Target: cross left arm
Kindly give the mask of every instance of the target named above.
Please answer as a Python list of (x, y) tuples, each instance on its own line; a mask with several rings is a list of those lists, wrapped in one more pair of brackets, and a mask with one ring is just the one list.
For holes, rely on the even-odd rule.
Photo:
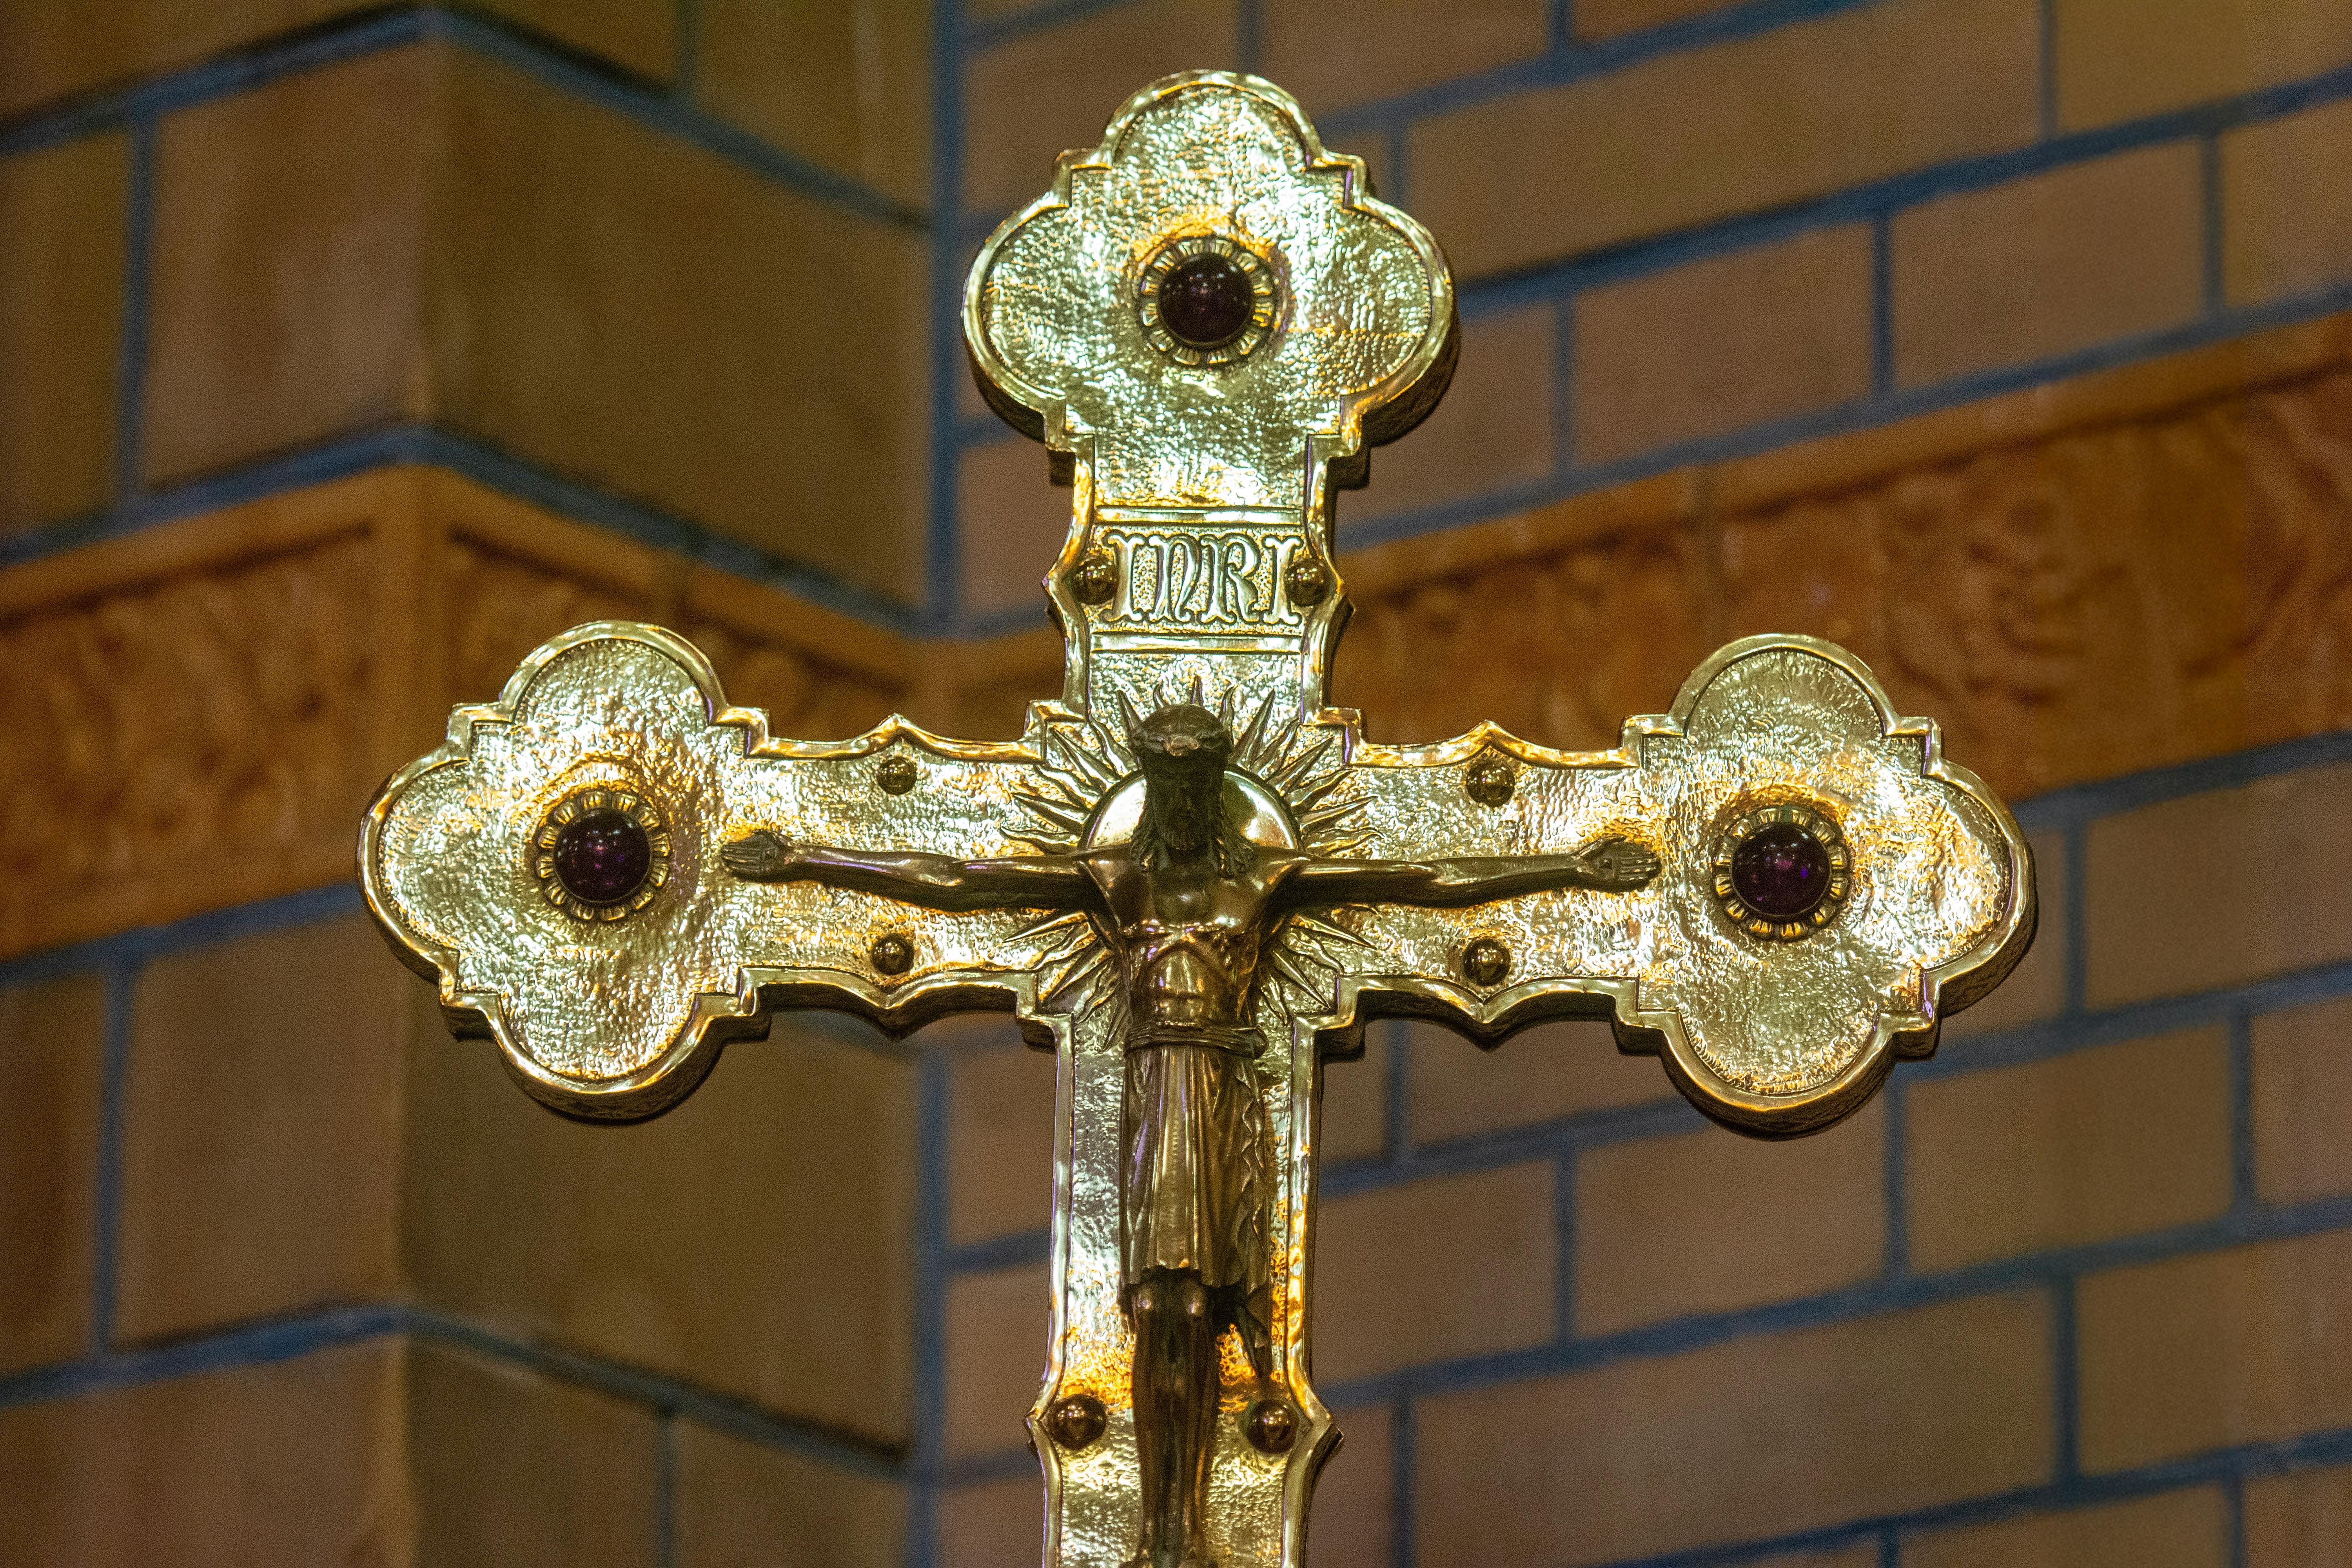
[(1660, 864), (1656, 854), (1633, 840), (1612, 837), (1596, 840), (1573, 852), (1513, 857), (1460, 857), (1417, 860), (1322, 858), (1308, 860), (1286, 884), (1286, 901), (1295, 904), (1389, 903), (1432, 907), (1457, 907), (1566, 888), (1623, 891), (1643, 887), (1656, 876)]

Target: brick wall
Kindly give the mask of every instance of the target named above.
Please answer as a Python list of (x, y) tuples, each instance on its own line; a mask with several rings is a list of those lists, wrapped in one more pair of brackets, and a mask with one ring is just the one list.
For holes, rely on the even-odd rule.
[(1343, 502), (1341, 545), (1359, 614), (1338, 679), (1382, 739), (1427, 739), (1487, 716), (1559, 745), (1602, 741), (1723, 639), (1770, 627), (1844, 640), (2013, 800), (2037, 840), (2048, 917), (2029, 965), (1862, 1117), (1815, 1141), (1758, 1146), (1698, 1125), (1654, 1064), (1564, 1026), (1482, 1053), (1446, 1034), (1386, 1024), (1329, 1076), (1317, 1376), (1347, 1436), (1315, 1510), (1314, 1562), (1329, 1567), (2352, 1563), (2352, 1095), (2336, 1086), (2352, 1006), (2352, 224), (2326, 195), (2352, 172), (2352, 24), (2326, 0), (1391, 0), (1345, 9), (1275, 0), (774, 5), (753, 0), (506, 0), (467, 7), (28, 1), (0, 17), (0, 1058), (15, 1097), (0, 1173), (0, 1562), (1002, 1565), (1033, 1559), (1039, 1486), (1019, 1427), (1043, 1354), (1052, 1065), (982, 1023), (886, 1042), (852, 1025), (792, 1020), (650, 1127), (583, 1130), (532, 1109), (369, 934), (346, 880), (351, 826), (373, 784), (546, 634), (607, 614), (677, 625), (788, 730), (841, 734), (898, 708), (944, 729), (1003, 733), (1058, 676), (1034, 593), (1067, 502), (968, 388), (952, 310), (972, 249), (1134, 87), (1172, 68), (1240, 64), (1280, 79), (1446, 245), (1464, 287), (1465, 365), (1446, 405)]

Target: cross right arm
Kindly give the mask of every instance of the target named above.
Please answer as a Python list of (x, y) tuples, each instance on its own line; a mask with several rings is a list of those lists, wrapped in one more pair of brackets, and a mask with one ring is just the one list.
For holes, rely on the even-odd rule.
[(1066, 908), (1087, 902), (1095, 886), (1076, 856), (1045, 855), (970, 860), (928, 853), (859, 851), (824, 845), (793, 843), (768, 830), (758, 830), (725, 846), (721, 856), (730, 872), (742, 879), (777, 882), (804, 880), (885, 896), (940, 910), (958, 912), (997, 908)]

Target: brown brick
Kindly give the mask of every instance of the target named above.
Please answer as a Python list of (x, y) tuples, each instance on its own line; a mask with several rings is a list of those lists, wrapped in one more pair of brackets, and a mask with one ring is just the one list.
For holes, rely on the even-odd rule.
[(1730, 1310), (1837, 1289), (1880, 1274), (1885, 1258), (1885, 1125), (1883, 1109), (1874, 1105), (1830, 1131), (1791, 1143), (1764, 1143), (1727, 1134), (1716, 1128), (1605, 1146), (1582, 1154), (1576, 1164), (1575, 1327), (1580, 1335), (1603, 1334), (1686, 1314)]
[(950, 1204), (950, 1239), (960, 1244), (1047, 1227), (1051, 1222), (1055, 1137), (1055, 1058), (1051, 1054), (1024, 1047), (1011, 1025), (991, 1022), (990, 1033), (1004, 1037), (992, 1047), (958, 1054), (953, 1066), (949, 1133), (951, 1167)]
[(1622, 1362), (1598, 1370), (1428, 1399), (1419, 1406), (1417, 1528), (1423, 1562), (1444, 1562), (1447, 1542), (1478, 1539), (1483, 1568), (1566, 1568), (1818, 1528), (1860, 1516), (1898, 1512), (2047, 1480), (2053, 1466), (2047, 1302), (2037, 1295), (1986, 1297), (1882, 1317), (1740, 1340), (1671, 1356)]
[(1071, 523), (1071, 490), (1049, 484), (1046, 451), (1035, 442), (1016, 437), (967, 449), (960, 458), (957, 499), (961, 606), (968, 614), (991, 615), (1032, 608), (1043, 618), (1045, 600), (1041, 581), (1060, 553)]
[(680, 1421), (675, 1426), (677, 1568), (898, 1568), (904, 1559), (907, 1503), (905, 1487)]
[(2337, 102), (2230, 132), (2221, 138), (2222, 265), (2225, 295), (2231, 304), (2253, 304), (2319, 289), (2352, 276), (2352, 216), (2341, 203), (2313, 199), (2313, 193), (2344, 188), (2352, 179), (2352, 103)]
[(963, 1487), (943, 1493), (939, 1505), (938, 1568), (1004, 1568), (1040, 1554), (1044, 1527), (1044, 1488), (1038, 1477), (1028, 1477)]
[(913, 1072), (903, 1061), (843, 1039), (835, 1026), (781, 1019), (770, 1042), (735, 1046), (696, 1096), (656, 1121), (624, 1127), (580, 1125), (551, 1115), (514, 1089), (488, 1044), (451, 1040), (418, 986), (407, 1093), (411, 1126), (403, 1220), (404, 1259), (415, 1289), (425, 1304), (590, 1354), (649, 1368), (781, 1413), (882, 1442), (905, 1442), (908, 1431), (915, 1153)]
[(1898, 215), (1893, 225), (1893, 328), (1895, 377), (1905, 386), (1924, 385), (1969, 373), (2059, 353), (2189, 321), (2201, 310), (2204, 264), (2200, 160), (2194, 142), (2185, 141), (2111, 156), (1981, 190), (1943, 197)]
[(2203, 1488), (2062, 1513), (2042, 1514), (1906, 1537), (1901, 1549), (1904, 1568), (2221, 1568), (2229, 1561), (2228, 1527), (2224, 1501), (2217, 1489)]
[[(0, 52), (0, 117), (35, 105), (195, 64), (205, 58), (270, 40), (345, 14), (375, 8), (362, 0), (145, 0), (137, 5), (90, 5), (77, 0), (22, 0), (9, 8), (10, 48)], [(676, 69), (676, 5), (669, 0), (489, 0), (480, 7), (571, 47), (598, 55), (639, 76), (666, 80)]]
[(2352, 955), (2352, 840), (2336, 829), (2352, 807), (2352, 764), (2333, 764), (2155, 805), (2094, 823), (2087, 848), (2087, 998), (2094, 1007), (2234, 984)]
[[(568, 47), (603, 58), (631, 73), (658, 82), (667, 82), (677, 74), (678, 64), (678, 7), (668, 0), (490, 0), (486, 8), (526, 28), (538, 31)], [(703, 21), (703, 51), (697, 68), (709, 69), (709, 22)]]
[(380, 1298), (395, 1287), (403, 1051), (411, 984), (364, 918), (354, 915), (164, 957), (148, 967), (136, 984), (123, 1114), (118, 1332), (125, 1341), (159, 1337), (323, 1304)]
[(2254, 1480), (2246, 1486), (2243, 1501), (2244, 1568), (2352, 1568), (2352, 1467), (2341, 1466)]
[(151, 478), (166, 479), (390, 418), (424, 417), (887, 595), (913, 596), (924, 495), (926, 361), (923, 245), (917, 234), (815, 202), (708, 152), (461, 49), (423, 46), (284, 80), (175, 118), (166, 125), (156, 242), (155, 345), (148, 400)]
[(2347, 1041), (2352, 1041), (2352, 998), (2258, 1016), (2252, 1026), (2252, 1089), (2256, 1184), (2264, 1201), (2287, 1204), (2352, 1191), (2352, 1076), (2342, 1071)]
[(97, 507), (111, 493), (118, 342), (123, 281), (127, 139), (108, 134), (0, 160), (0, 363), (11, 368), (0, 381), (0, 535)]
[(1837, 500), (1810, 500), (1725, 520), (1717, 531), (1721, 593), (1726, 613), (1717, 637), (1791, 632), (1825, 637), (1854, 652), (1883, 677), (1902, 669), (1891, 658), (1891, 581), (1897, 579), (1890, 552), (1874, 528), (1857, 528), (1850, 510)]
[(1393, 1418), (1387, 1407), (1374, 1407), (1336, 1413), (1343, 1444), (1317, 1479), (1310, 1516), (1307, 1568), (1365, 1568), (1391, 1562), (1394, 1535), (1393, 1463)]
[(1549, 5), (1542, 0), (1471, 0), (1466, 4), (1445, 4), (1444, 0), (1374, 0), (1338, 13), (1314, 0), (1275, 0), (1265, 6), (1260, 22), (1263, 59), (1256, 68), (1297, 96), (1310, 115), (1319, 116), (1362, 100), (1400, 94), (1540, 54), (1548, 47)]
[(355, 0), (155, 0), (134, 6), (89, 5), (78, 0), (20, 0), (8, 10), (9, 47), (0, 51), (0, 117), (104, 86), (125, 85), (131, 79), (194, 63), (205, 57), (355, 8)]
[(1659, 447), (1830, 406), (1867, 395), (1873, 376), (1872, 240), (1867, 227), (1851, 225), (1815, 232), (1590, 291), (1576, 306), (1574, 405), (1578, 458), (1601, 464)]
[(1412, 206), (1470, 277), (1811, 196), (1939, 161), (2027, 143), (2038, 133), (2039, 13), (2035, 0), (1896, 0), (1775, 28), (1759, 36), (1669, 54), (1580, 82), (1515, 95), (1421, 122), (1412, 132)]
[(2054, 67), (2059, 124), (2070, 130), (2123, 121), (2317, 74), (2352, 59), (2352, 16), (2336, 0), (2055, 0)]
[(1907, 1090), (1906, 1189), (1911, 1247), (1916, 1266), (1937, 1269), (2193, 1222), (2222, 1213), (2231, 1199), (2231, 1100), (2226, 1046), (2220, 1031), (2207, 1029), (2072, 1053), (2051, 1060), (1929, 1080)]
[(2033, 855), (2040, 923), (2028, 954), (1990, 995), (1948, 1021), (1941, 1034), (1946, 1041), (1994, 1033), (2056, 1016), (2064, 1008), (2068, 978), (2068, 869), (2064, 835), (2055, 832), (2030, 832), (2027, 837)]
[(929, 204), (930, 10), (925, 5), (872, 3), (852, 5), (779, 6), (758, 0), (706, 0), (699, 10), (694, 91), (701, 105), (793, 153), (911, 205)]
[(97, 976), (75, 975), (0, 992), (0, 1081), (9, 1086), (9, 1131), (0, 1143), (0, 1373), (73, 1358), (89, 1350), (94, 1281), (96, 1197), (107, 1003)]
[(652, 1412), (512, 1364), (482, 1359), (422, 1341), (409, 1352), (410, 1460), (415, 1475), (419, 1563), (563, 1563), (569, 1568), (655, 1568), (661, 1559), (659, 1423)]
[(2352, 1231), (2231, 1248), (2091, 1276), (2077, 1287), (2082, 1463), (2088, 1471), (2128, 1468), (2227, 1445), (2271, 1440), (2352, 1422)]
[(431, 406), (422, 345), (433, 53), (409, 47), (329, 67), (207, 103), (167, 118), (159, 135), (142, 459), (149, 480), (166, 480), (373, 424), (422, 416)]
[(1390, 1053), (1396, 1047), (1395, 1026), (1375, 1026), (1366, 1031), (1364, 1055), (1359, 1061), (1325, 1061), (1320, 1074), (1321, 1096), (1318, 1137), (1320, 1158), (1326, 1163), (1377, 1157), (1386, 1151), (1386, 1114)]
[(1315, 1255), (1314, 1371), (1327, 1383), (1437, 1361), (1519, 1348), (1546, 1342), (1556, 1332), (1557, 1263), (1553, 1166), (1539, 1161), (1473, 1174), (1433, 1178), (1323, 1203)]
[(313, 1568), (321, 1563), (392, 1566), (415, 1561), (402, 1432), (402, 1352), (386, 1342), (316, 1352), (293, 1360), (127, 1387), (76, 1399), (0, 1409), (0, 1474), (8, 1478), (12, 1519), (0, 1542), (4, 1568), (146, 1568), (154, 1564), (236, 1563), (241, 1568)]
[(1373, 452), (1370, 488), (1340, 497), (1338, 513), (1342, 523), (1549, 478), (1555, 467), (1555, 310), (1545, 304), (1474, 320), (1465, 325), (1460, 367), (1437, 411), (1403, 440)]
[(1028, 31), (979, 56), (967, 68), (964, 195), (968, 211), (1010, 210), (1043, 193), (1052, 181), (1056, 155), (1065, 150), (1096, 147), (1110, 117), (1132, 92), (1171, 72), (1207, 68), (1236, 68), (1235, 0), (1143, 0), (1095, 13), (1067, 25)]
[(1726, 8), (1738, 0), (1574, 0), (1571, 9), (1575, 34), (1583, 40), (1597, 41), (1693, 17)]
[(986, 1454), (1016, 1447), (1027, 1439), (1024, 1421), (1039, 1390), (1045, 1363), (1054, 1289), (1048, 1269), (1041, 1266), (959, 1277), (950, 1285), (947, 1297), (947, 1446), (951, 1454)]
[(1491, 1052), (1480, 1049), (1457, 1034), (1433, 1024), (1407, 1023), (1397, 1026), (1412, 1054), (1407, 1068), (1411, 1136), (1415, 1143), (1438, 1142), (1496, 1129), (1552, 1121), (1589, 1111), (1673, 1098), (1674, 1089), (1655, 1056), (1630, 1056), (1618, 1051), (1607, 1025), (1569, 1022), (1542, 1025), (1518, 1034)]
[(912, 597), (927, 491), (925, 426), (929, 369), (926, 252), (920, 236), (821, 205), (691, 145), (502, 68), (457, 55), (447, 69), (450, 223), (438, 245), (452, 281), (430, 299), (438, 414), (452, 425), (489, 435), (533, 459), (636, 495), (762, 548), (814, 564), (882, 594)]

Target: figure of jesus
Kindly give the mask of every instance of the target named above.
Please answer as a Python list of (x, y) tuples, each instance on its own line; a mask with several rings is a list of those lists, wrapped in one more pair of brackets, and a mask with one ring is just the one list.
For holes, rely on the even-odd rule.
[(972, 860), (924, 853), (869, 853), (751, 833), (721, 852), (736, 877), (766, 881), (812, 880), (952, 911), (1003, 907), (1085, 910), (1117, 960), (1125, 1073), (1120, 1150), (1122, 1304), (1137, 1341), (1130, 1375), (1143, 1510), (1141, 1550), (1128, 1568), (1215, 1568), (1204, 1542), (1205, 1498), (1220, 1393), (1218, 1342), (1227, 1326), (1239, 1332), (1263, 1386), (1271, 1383), (1270, 1268), (1265, 1235), (1269, 1133), (1255, 1063), (1265, 1043), (1255, 1022), (1264, 951), (1293, 910), (1358, 903), (1460, 906), (1553, 889), (1633, 889), (1657, 874), (1657, 857), (1632, 840), (1609, 837), (1566, 854), (1404, 861), (1319, 857), (1252, 842), (1227, 809), (1226, 774), (1234, 740), (1215, 714), (1193, 703), (1160, 707), (1130, 737), (1145, 785), (1140, 815), (1130, 838), (1070, 852)]

